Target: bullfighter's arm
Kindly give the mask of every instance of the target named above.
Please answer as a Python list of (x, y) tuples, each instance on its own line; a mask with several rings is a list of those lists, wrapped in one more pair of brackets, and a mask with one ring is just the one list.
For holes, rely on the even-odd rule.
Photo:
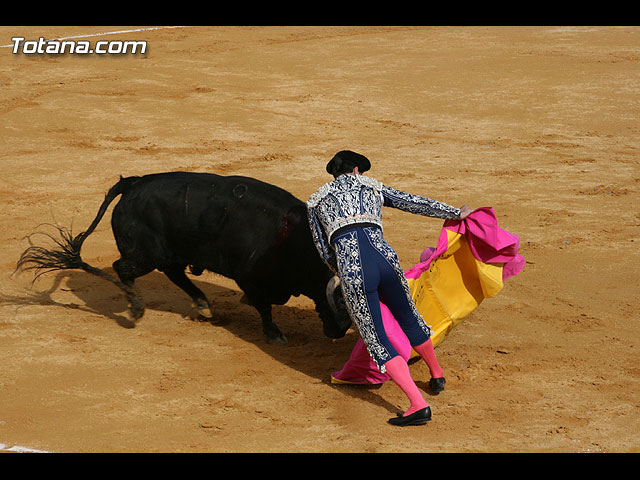
[(384, 206), (395, 208), (405, 211), (425, 216), (447, 219), (460, 219), (461, 210), (445, 203), (441, 202), (425, 197), (399, 191), (383, 184), (381, 192), (384, 200)]
[(308, 207), (308, 219), (314, 243), (322, 259), (336, 275), (338, 273), (337, 262), (334, 251), (330, 246), (327, 236), (318, 219), (314, 207)]

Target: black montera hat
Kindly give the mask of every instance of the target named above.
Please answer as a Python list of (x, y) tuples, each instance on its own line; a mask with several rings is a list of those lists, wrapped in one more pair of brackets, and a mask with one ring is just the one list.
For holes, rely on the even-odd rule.
[(337, 153), (328, 163), (326, 167), (327, 172), (335, 177), (336, 176), (343, 173), (349, 173), (357, 166), (360, 173), (362, 173), (370, 169), (371, 165), (369, 159), (363, 155), (354, 152), (349, 150), (344, 150)]

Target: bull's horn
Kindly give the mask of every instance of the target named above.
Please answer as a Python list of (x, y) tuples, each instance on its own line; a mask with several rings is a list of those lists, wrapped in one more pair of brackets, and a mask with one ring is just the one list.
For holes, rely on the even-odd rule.
[(326, 288), (326, 297), (331, 309), (335, 313), (337, 313), (337, 307), (334, 300), (334, 292), (336, 288), (340, 285), (340, 280), (338, 276), (333, 276), (328, 282)]

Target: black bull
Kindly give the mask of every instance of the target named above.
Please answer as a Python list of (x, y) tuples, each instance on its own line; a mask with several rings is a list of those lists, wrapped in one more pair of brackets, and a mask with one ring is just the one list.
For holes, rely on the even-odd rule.
[[(286, 343), (286, 339), (272, 319), (272, 304), (285, 304), (291, 296), (305, 295), (313, 300), (323, 324), (323, 333), (330, 338), (342, 338), (351, 324), (342, 299), (341, 288), (331, 288), (333, 274), (321, 260), (312, 241), (305, 204), (285, 190), (252, 178), (199, 173), (172, 172), (122, 178), (108, 192), (93, 222), (86, 231), (74, 236), (64, 228), (59, 228), (61, 238), (54, 238), (58, 248), (50, 249), (33, 245), (26, 249), (18, 262), (18, 269), (45, 272), (62, 269), (81, 269), (112, 281), (126, 293), (131, 316), (136, 320), (144, 314), (144, 304), (134, 285), (134, 279), (157, 269), (188, 294), (201, 314), (211, 317), (212, 305), (202, 291), (195, 286), (185, 274), (187, 266), (195, 276), (207, 270), (233, 279), (244, 293), (248, 303), (257, 309), (261, 317), (264, 333), (268, 342)], [(94, 231), (110, 204), (119, 194), (121, 198), (112, 211), (112, 229), (121, 258), (112, 263), (118, 278), (84, 262), (79, 255), (85, 239)]]

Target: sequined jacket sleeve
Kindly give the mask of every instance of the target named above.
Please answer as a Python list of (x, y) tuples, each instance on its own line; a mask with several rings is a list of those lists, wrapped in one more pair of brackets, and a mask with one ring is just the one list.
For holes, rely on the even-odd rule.
[(320, 255), (323, 260), (336, 275), (338, 271), (335, 253), (319, 220), (316, 213), (315, 208), (308, 206), (308, 219), (314, 243)]
[(460, 210), (445, 203), (441, 202), (425, 197), (399, 191), (387, 185), (383, 185), (381, 191), (384, 203), (384, 206), (395, 208), (420, 215), (445, 219), (454, 219), (458, 218), (460, 214)]

